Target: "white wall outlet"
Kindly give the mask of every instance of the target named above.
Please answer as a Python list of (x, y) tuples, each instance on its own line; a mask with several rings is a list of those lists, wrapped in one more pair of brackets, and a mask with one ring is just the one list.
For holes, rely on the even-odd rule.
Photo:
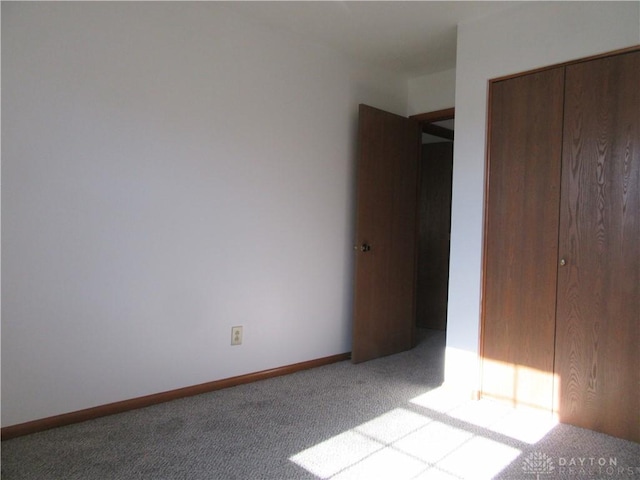
[(231, 345), (241, 345), (242, 343), (243, 327), (241, 326), (233, 326), (232, 329), (231, 341)]

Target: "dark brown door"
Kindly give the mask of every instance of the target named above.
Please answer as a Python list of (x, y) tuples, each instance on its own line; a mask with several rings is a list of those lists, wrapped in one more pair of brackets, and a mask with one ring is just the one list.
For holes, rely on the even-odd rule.
[(557, 264), (558, 228), (562, 134), (564, 68), (558, 68), (495, 82), (491, 85), (490, 113), (490, 135), (485, 233), (482, 346), (482, 396), (505, 400), (512, 404), (552, 411)]
[(415, 121), (361, 104), (359, 114), (359, 151), (357, 171), (356, 251), (352, 359), (356, 363), (410, 349), (413, 345), (415, 332), (416, 211), (421, 132), (419, 124)]
[(451, 210), (451, 189), (453, 161), (453, 142), (448, 142), (423, 144), (421, 161), (419, 211), (418, 269), (416, 302), (418, 327), (442, 330), (446, 330), (449, 265)]
[(561, 421), (640, 442), (640, 51), (568, 66), (566, 70), (566, 98), (565, 109), (560, 240), (559, 252), (564, 264), (559, 268), (557, 324), (555, 369), (560, 383), (558, 412)]

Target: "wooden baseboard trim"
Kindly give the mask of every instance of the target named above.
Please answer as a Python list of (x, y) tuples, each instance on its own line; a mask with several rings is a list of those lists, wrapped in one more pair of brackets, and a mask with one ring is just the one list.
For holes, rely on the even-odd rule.
[(137, 409), (177, 399), (201, 394), (289, 374), (350, 359), (351, 353), (344, 353), (257, 372), (159, 393), (117, 402), (14, 425), (1, 428), (1, 440), (5, 440), (42, 431), (85, 421), (105, 416)]

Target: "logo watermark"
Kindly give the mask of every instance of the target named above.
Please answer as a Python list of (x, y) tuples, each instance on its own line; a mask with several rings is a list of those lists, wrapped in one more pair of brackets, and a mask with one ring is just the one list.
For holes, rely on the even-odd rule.
[[(536, 480), (540, 480), (551, 474), (562, 476), (562, 478), (569, 476), (574, 476), (578, 478), (592, 477), (599, 478), (626, 478), (628, 477), (640, 479), (640, 466), (630, 466), (621, 464), (616, 456), (607, 456), (595, 457), (591, 456), (579, 457), (552, 457), (542, 452), (531, 452), (523, 461), (522, 469), (527, 474), (536, 475)], [(555, 477), (547, 477), (549, 480)]]
[(552, 473), (555, 469), (554, 463), (552, 459), (544, 453), (540, 452), (533, 452), (527, 456), (523, 462), (523, 469), (525, 473), (535, 474), (537, 480), (540, 480), (540, 475), (547, 475)]

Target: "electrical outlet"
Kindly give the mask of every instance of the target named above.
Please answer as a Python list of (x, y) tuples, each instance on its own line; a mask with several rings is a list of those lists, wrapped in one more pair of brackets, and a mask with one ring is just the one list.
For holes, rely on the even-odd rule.
[(240, 345), (242, 344), (242, 340), (243, 328), (242, 326), (233, 326), (232, 329), (231, 341), (231, 345)]

